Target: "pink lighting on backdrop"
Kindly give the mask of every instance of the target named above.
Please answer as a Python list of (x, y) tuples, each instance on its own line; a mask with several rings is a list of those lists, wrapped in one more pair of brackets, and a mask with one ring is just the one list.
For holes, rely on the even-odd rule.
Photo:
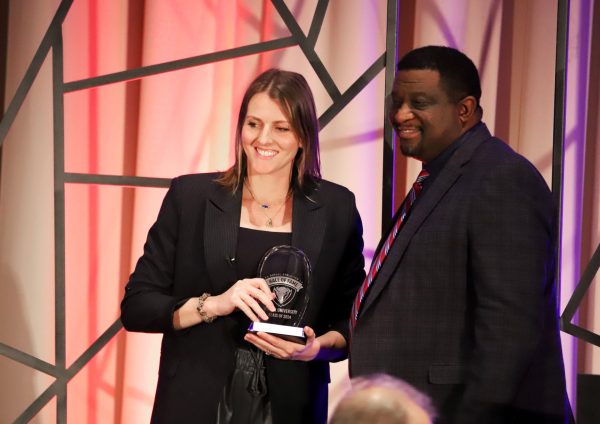
[[(227, 169), (233, 161), (233, 140), (239, 102), (248, 82), (262, 70), (275, 66), (303, 73), (314, 91), (319, 114), (333, 103), (300, 46), (288, 48), (65, 94), (65, 172), (169, 178), (182, 174)], [(68, 82), (230, 49), (291, 35), (269, 0), (162, 0), (121, 2), (78, 0), (74, 1), (63, 25), (64, 79)], [(510, 110), (505, 129), (516, 149), (532, 160), (549, 182), (551, 150), (547, 109), (552, 107), (548, 78), (552, 65), (538, 66), (544, 49), (531, 49), (532, 45), (554, 50), (540, 22), (554, 21), (553, 1), (510, 2), (516, 14), (500, 0), (421, 0), (415, 3), (414, 44), (448, 44), (465, 50), (482, 70), (486, 122), (498, 131), (498, 97), (504, 96)], [(7, 340), (17, 348), (54, 363), (53, 290), (53, 250), (52, 220), (51, 99), (51, 57), (39, 76), (27, 101), (37, 101), (44, 111), (33, 114), (26, 103), (12, 131), (21, 131), (3, 146), (2, 185), (4, 216), (0, 217), (0, 241), (9, 253), (2, 260), (14, 261), (0, 270), (9, 277), (15, 300), (23, 336)], [(118, 317), (124, 283), (142, 251), (143, 242), (159, 208), (166, 189), (73, 184), (65, 184), (67, 366), (71, 365)], [(157, 376), (160, 336), (119, 332), (68, 384), (68, 423), (149, 422)], [(365, 229), (365, 254), (368, 263), (380, 236), (384, 75), (382, 71), (320, 134), (324, 177), (349, 187), (355, 193)], [(592, 1), (572, 0), (564, 200), (562, 303), (567, 302), (580, 273), (583, 168), (589, 44)], [(355, 2), (351, 8), (345, 0), (331, 0), (314, 50), (342, 93), (385, 51), (386, 1)], [(11, 13), (17, 17), (9, 26), (13, 70), (8, 70), (7, 97), (14, 95), (13, 72), (22, 72), (60, 1), (41, 2), (31, 14), (25, 2), (11, 1)], [(27, 368), (29, 389), (12, 409), (20, 409), (49, 386), (52, 378)], [(306, 35), (318, 2), (285, 1)], [(573, 337), (562, 334), (571, 398), (574, 394), (577, 354)], [(511, 54), (499, 54), (504, 21), (517, 28)], [(510, 86), (502, 86), (498, 78), (499, 59), (510, 58)], [(22, 200), (31, 194), (7, 186), (9, 179), (14, 186), (24, 182), (35, 188), (36, 201)], [(336, 366), (344, 373), (346, 363), (333, 364), (332, 394), (345, 386), (334, 378)], [(409, 185), (421, 164), (409, 162), (405, 171)], [(36, 27), (27, 31), (16, 26), (29, 13)], [(56, 402), (52, 400), (38, 416), (55, 417)], [(35, 223), (36, 236), (21, 233), (27, 218)], [(35, 259), (30, 271), (18, 255)], [(43, 210), (45, 221), (30, 211), (37, 207)], [(32, 181), (33, 170), (46, 178)], [(42, 100), (36, 97), (43, 87), (47, 92)], [(19, 215), (8, 209), (17, 203)], [(35, 120), (35, 128), (22, 129)], [(25, 375), (17, 366), (14, 375)]]

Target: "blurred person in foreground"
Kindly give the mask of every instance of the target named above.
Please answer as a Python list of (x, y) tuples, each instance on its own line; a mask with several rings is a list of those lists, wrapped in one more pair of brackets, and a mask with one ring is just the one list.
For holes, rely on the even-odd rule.
[(431, 401), (427, 396), (401, 380), (385, 374), (376, 374), (360, 377), (351, 380), (352, 387), (344, 396), (335, 409), (328, 424), (432, 424), (435, 414)]

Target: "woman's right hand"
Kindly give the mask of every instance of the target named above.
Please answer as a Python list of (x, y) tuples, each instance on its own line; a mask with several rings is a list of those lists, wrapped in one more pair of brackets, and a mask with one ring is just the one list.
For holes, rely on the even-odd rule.
[(272, 301), (275, 295), (270, 290), (265, 280), (261, 278), (240, 279), (225, 292), (220, 295), (208, 297), (205, 301), (204, 308), (208, 315), (224, 316), (232, 313), (237, 309), (241, 310), (249, 319), (255, 322), (267, 320), (268, 316), (261, 306), (261, 304), (266, 306), (269, 311), (275, 312), (275, 306)]

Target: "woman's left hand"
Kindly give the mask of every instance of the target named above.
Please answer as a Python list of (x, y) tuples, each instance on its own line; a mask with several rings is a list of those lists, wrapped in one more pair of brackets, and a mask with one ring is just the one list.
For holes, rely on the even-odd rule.
[(305, 344), (294, 343), (268, 333), (261, 332), (253, 333), (247, 333), (244, 338), (247, 341), (262, 350), (267, 354), (279, 359), (307, 361), (310, 361), (317, 357), (321, 348), (321, 345), (312, 328), (305, 326), (304, 333), (307, 339)]

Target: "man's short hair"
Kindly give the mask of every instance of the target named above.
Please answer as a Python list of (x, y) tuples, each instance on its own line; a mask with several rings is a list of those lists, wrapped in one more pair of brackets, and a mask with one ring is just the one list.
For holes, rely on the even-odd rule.
[(481, 94), (481, 88), (479, 74), (475, 65), (465, 54), (454, 48), (443, 46), (427, 46), (412, 50), (402, 57), (397, 65), (397, 71), (420, 70), (431, 70), (439, 72), (440, 76), (440, 80), (448, 96), (452, 101), (456, 102), (468, 96), (473, 96), (477, 101), (477, 106), (479, 106)]
[[(331, 417), (330, 424), (358, 424), (375, 422), (389, 424), (405, 423), (410, 424), (415, 416), (415, 409), (420, 410), (432, 423), (437, 414), (429, 397), (404, 381), (386, 374), (379, 373), (351, 379), (352, 387), (343, 397)], [(374, 395), (375, 390), (379, 392)]]

